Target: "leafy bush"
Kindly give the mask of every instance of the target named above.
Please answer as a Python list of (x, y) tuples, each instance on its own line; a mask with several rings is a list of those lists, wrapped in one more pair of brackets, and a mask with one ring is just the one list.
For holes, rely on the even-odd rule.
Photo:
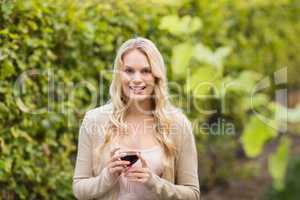
[[(201, 160), (201, 185), (213, 185), (232, 176), (235, 156), (235, 152), (240, 145), (239, 141), (240, 135), (247, 155), (256, 156), (260, 154), (266, 141), (278, 136), (275, 130), (270, 130), (252, 115), (249, 97), (251, 90), (261, 78), (272, 73), (283, 66), (288, 66), (290, 77), (289, 87), (295, 87), (299, 82), (297, 75), (299, 62), (299, 58), (296, 54), (299, 50), (299, 6), (297, 1), (272, 1), (230, 2), (218, 1), (214, 3), (207, 1), (120, 1), (26, 0), (2, 0), (0, 6), (0, 183), (1, 190), (0, 196), (5, 199), (72, 199), (71, 181), (76, 153), (77, 136), (81, 118), (86, 110), (103, 104), (108, 97), (108, 86), (111, 80), (111, 68), (116, 49), (123, 41), (136, 35), (147, 37), (154, 41), (163, 54), (167, 64), (172, 100), (186, 111), (191, 119), (198, 125), (206, 123), (210, 125), (220, 121), (224, 126), (234, 124), (235, 130), (231, 135), (223, 135), (215, 129), (211, 130), (196, 129), (197, 144)], [(274, 104), (272, 94), (276, 88), (271, 82), (271, 88), (254, 95), (254, 107), (266, 116), (273, 117)], [(223, 83), (234, 82), (237, 87), (229, 87), (225, 95), (216, 95), (215, 91), (221, 91)], [(253, 143), (251, 133), (255, 130), (258, 135), (263, 135), (258, 143)], [(197, 108), (204, 110), (217, 109), (215, 114), (202, 114)], [(205, 81), (211, 83), (211, 87), (197, 87), (198, 84)], [(213, 98), (200, 99), (199, 95), (213, 95)], [(175, 81), (184, 87), (177, 88)], [(191, 73), (191, 78), (187, 79), (186, 73)]]
[[(86, 110), (104, 102), (107, 98), (110, 79), (110, 73), (101, 73), (111, 68), (116, 47), (139, 30), (139, 34), (146, 35), (151, 29), (150, 25), (155, 24), (156, 16), (158, 12), (149, 5), (127, 5), (122, 1), (113, 3), (107, 2), (100, 3), (96, 1), (82, 2), (70, 0), (64, 1), (14, 0), (14, 1), (1, 1), (0, 28), (0, 57), (1, 61), (0, 104), (0, 129), (1, 133), (0, 148), (0, 177), (1, 197), (7, 199), (11, 198), (24, 199), (73, 199), (71, 186), (76, 149), (78, 129), (82, 116)], [(144, 15), (143, 20), (137, 20), (136, 15)], [(152, 10), (148, 17), (147, 10)], [(99, 87), (105, 88), (99, 92)]]

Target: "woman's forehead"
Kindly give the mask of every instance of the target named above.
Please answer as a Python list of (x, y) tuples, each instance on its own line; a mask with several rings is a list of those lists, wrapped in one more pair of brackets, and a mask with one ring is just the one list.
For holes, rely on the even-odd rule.
[(142, 66), (144, 67), (149, 66), (149, 64), (147, 56), (142, 52), (136, 49), (134, 50), (132, 50), (124, 54), (123, 59), (122, 58), (124, 67), (126, 65), (133, 67), (136, 65)]

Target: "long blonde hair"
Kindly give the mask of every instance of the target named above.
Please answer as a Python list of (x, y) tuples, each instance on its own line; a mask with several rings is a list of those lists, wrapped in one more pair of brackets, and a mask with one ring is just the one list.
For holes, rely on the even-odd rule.
[(151, 71), (156, 80), (154, 88), (154, 110), (152, 111), (156, 126), (155, 138), (163, 148), (164, 152), (164, 158), (163, 162), (165, 167), (170, 167), (168, 160), (175, 156), (176, 148), (170, 137), (172, 120), (168, 114), (169, 109), (176, 108), (171, 103), (168, 98), (169, 97), (168, 92), (165, 64), (161, 54), (153, 42), (145, 38), (139, 37), (125, 41), (119, 48), (114, 62), (113, 77), (109, 92), (110, 92), (110, 100), (113, 106), (113, 110), (107, 123), (104, 130), (104, 141), (96, 150), (99, 159), (102, 149), (116, 137), (115, 130), (118, 130), (118, 133), (126, 129), (126, 125), (124, 122), (124, 118), (128, 107), (127, 106), (123, 96), (120, 75), (119, 71), (122, 64), (124, 54), (132, 50), (136, 49), (145, 54), (148, 59), (151, 69)]

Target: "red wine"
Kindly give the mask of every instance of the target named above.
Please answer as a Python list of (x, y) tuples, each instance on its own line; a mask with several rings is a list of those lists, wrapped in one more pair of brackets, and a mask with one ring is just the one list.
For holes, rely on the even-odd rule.
[(135, 154), (131, 155), (127, 155), (120, 158), (121, 160), (128, 161), (130, 162), (129, 166), (133, 165), (138, 159), (138, 156)]

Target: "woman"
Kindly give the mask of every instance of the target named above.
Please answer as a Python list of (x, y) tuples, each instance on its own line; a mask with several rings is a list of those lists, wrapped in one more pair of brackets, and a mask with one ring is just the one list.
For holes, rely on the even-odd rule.
[[(110, 88), (111, 101), (105, 105), (91, 110), (87, 112), (80, 127), (77, 158), (73, 180), (73, 192), (77, 199), (85, 199), (122, 200), (131, 199), (141, 200), (153, 199), (172, 200), (176, 199), (193, 200), (200, 199), (200, 194), (197, 170), (197, 152), (190, 122), (183, 113), (169, 102), (167, 88), (166, 71), (163, 59), (157, 48), (150, 40), (139, 37), (127, 41), (120, 46), (115, 59), (113, 78)], [(122, 158), (132, 152), (137, 155), (138, 160), (132, 164)]]

